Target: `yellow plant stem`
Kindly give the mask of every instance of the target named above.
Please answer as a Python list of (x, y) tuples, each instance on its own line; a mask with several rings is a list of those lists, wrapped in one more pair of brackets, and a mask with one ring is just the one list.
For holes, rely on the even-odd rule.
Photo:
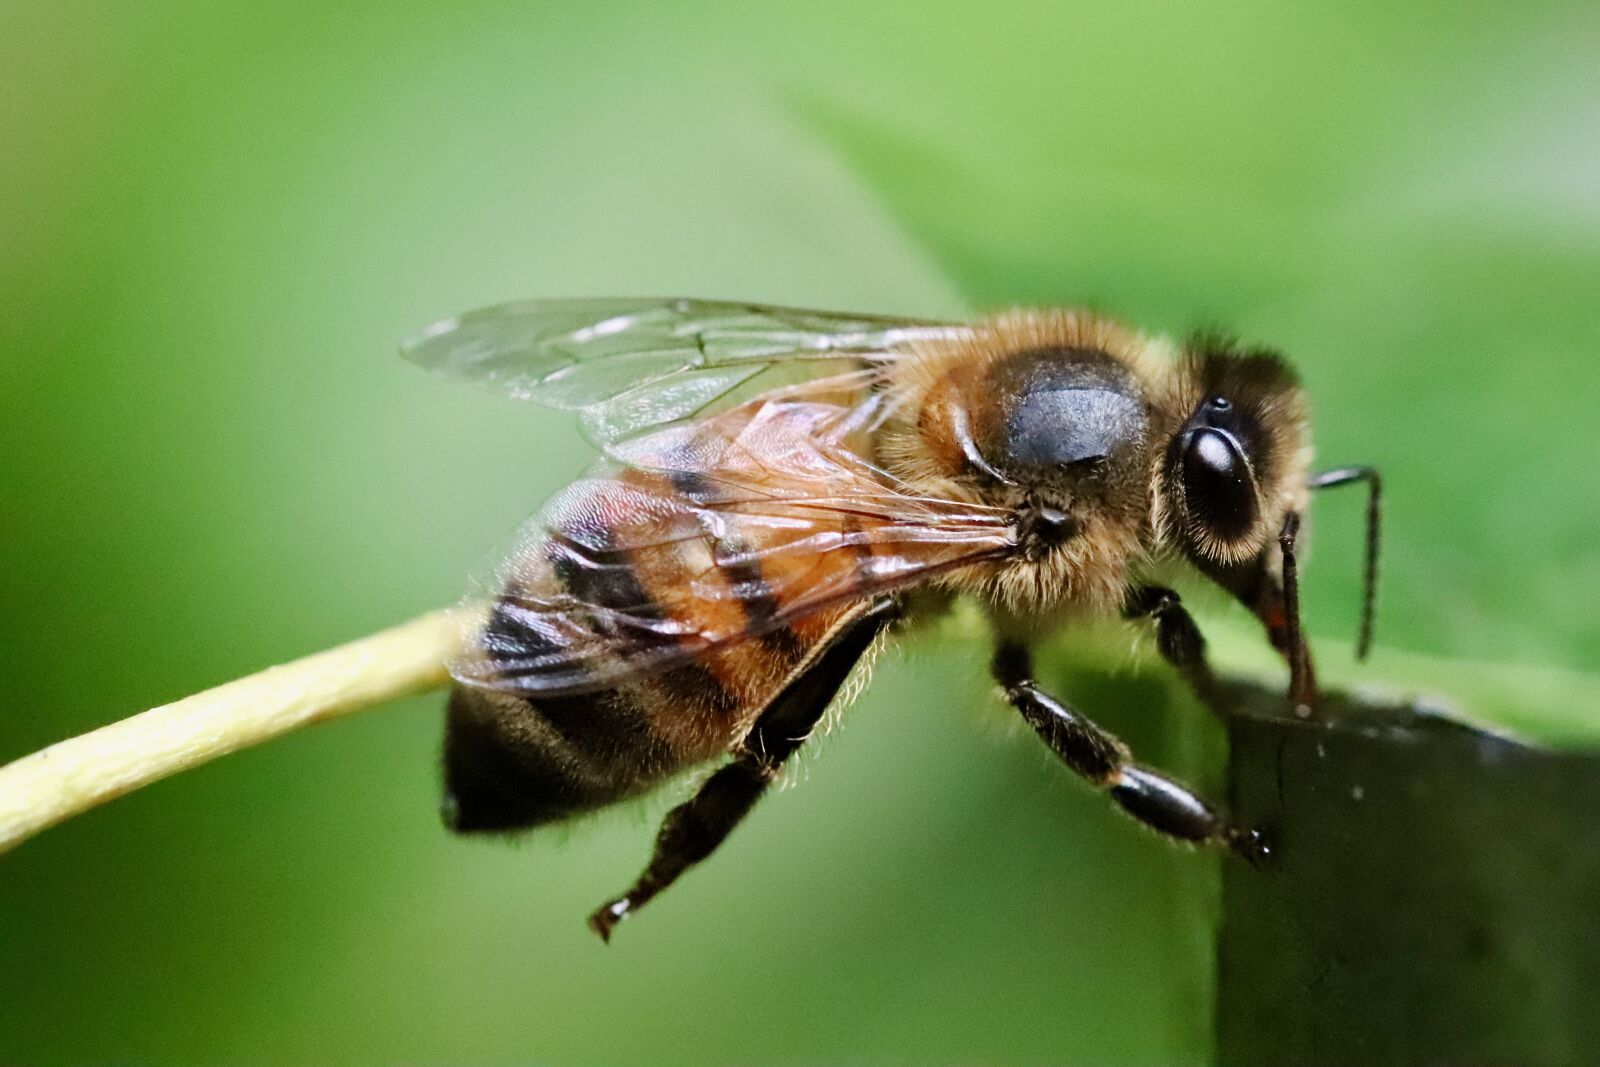
[[(459, 650), (465, 625), (452, 611), (439, 611), (365, 638), (239, 679), (54, 745), (0, 768), (0, 854), (54, 825), (144, 785), (286, 732), (443, 685), (448, 680), (445, 665)], [(1400, 694), (1418, 689), (1471, 695), (1475, 713), (1487, 722), (1548, 743), (1591, 748), (1600, 743), (1600, 730), (1580, 710), (1600, 703), (1600, 678), (1542, 668), (1463, 664), (1380, 650), (1372, 667), (1326, 670), (1325, 681), (1386, 677)], [(1230, 666), (1257, 677), (1283, 673), (1252, 627), (1219, 621), (1208, 626), (1208, 635), (1232, 652)], [(978, 636), (983, 625), (974, 612), (958, 612), (946, 625), (950, 633), (970, 639)], [(1516, 711), (1575, 706), (1579, 713), (1547, 722)], [(1126, 656), (1125, 635), (1110, 654)], [(1335, 668), (1347, 657), (1333, 654), (1324, 663)]]
[(449, 611), (439, 611), (380, 633), (242, 678), (53, 745), (0, 768), (0, 853), (45, 829), (142, 786), (292, 730), (440, 686), (447, 680), (445, 664), (460, 645), (460, 632)]

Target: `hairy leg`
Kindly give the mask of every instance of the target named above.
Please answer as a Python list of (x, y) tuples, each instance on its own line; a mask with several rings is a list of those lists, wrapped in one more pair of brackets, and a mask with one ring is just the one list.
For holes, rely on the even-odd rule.
[(1124, 616), (1131, 620), (1149, 620), (1155, 624), (1158, 650), (1166, 662), (1172, 666), (1206, 707), (1219, 717), (1225, 712), (1217, 679), (1206, 658), (1206, 642), (1194, 620), (1175, 591), (1161, 586), (1143, 586), (1130, 589), (1124, 603)]
[(1136, 764), (1125, 744), (1068, 705), (1038, 688), (1032, 676), (1031, 658), (1025, 646), (1004, 642), (996, 651), (992, 672), (1004, 689), (1006, 697), (1058, 757), (1079, 776), (1106, 792), (1122, 809), (1147, 826), (1170, 837), (1199, 844), (1222, 845), (1255, 863), (1264, 858), (1270, 849), (1260, 831), (1234, 827), (1221, 813), (1188, 787), (1160, 773)]
[(705, 781), (693, 797), (671, 810), (660, 827), (650, 862), (629, 891), (603, 905), (589, 917), (589, 926), (607, 942), (614, 927), (674, 882), (688, 868), (708, 857), (738, 824), (777, 777), (782, 766), (810, 734), (867, 648), (899, 611), (891, 599), (878, 602), (838, 634), (831, 645), (766, 708), (746, 740), (742, 751)]

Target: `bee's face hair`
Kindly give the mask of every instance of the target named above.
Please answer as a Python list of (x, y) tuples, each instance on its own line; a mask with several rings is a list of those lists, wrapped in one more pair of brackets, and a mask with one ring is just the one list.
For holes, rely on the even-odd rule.
[(1295, 371), (1276, 353), (1262, 349), (1240, 349), (1231, 339), (1204, 334), (1187, 343), (1176, 380), (1175, 408), (1185, 416), (1164, 453), (1157, 494), (1171, 534), (1188, 557), (1201, 564), (1233, 564), (1260, 555), (1290, 511), (1304, 510), (1309, 446), (1308, 412), (1304, 394)]

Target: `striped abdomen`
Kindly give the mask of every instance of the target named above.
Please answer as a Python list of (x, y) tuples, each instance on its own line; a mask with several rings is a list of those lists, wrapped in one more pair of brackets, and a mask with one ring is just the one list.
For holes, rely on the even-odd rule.
[[(674, 773), (724, 753), (746, 735), (756, 717), (845, 617), (853, 613), (869, 550), (850, 542), (851, 516), (837, 512), (728, 506), (732, 490), (714, 477), (626, 469), (609, 478), (579, 481), (551, 506), (544, 522), (548, 534), (514, 559), (506, 589), (493, 605), (479, 644), (487, 678), (502, 677), (503, 688), (461, 684), (451, 695), (446, 742), (447, 821), (459, 831), (507, 829), (551, 821), (641, 792)], [(829, 603), (799, 611), (797, 601), (820, 596)], [(807, 496), (827, 496), (840, 487), (809, 488)]]
[(614, 475), (578, 481), (546, 509), (540, 532), (509, 560), (472, 661), (455, 673), (469, 682), (452, 695), (446, 746), (447, 783), (458, 829), (500, 829), (546, 822), (639, 792), (673, 773), (737, 747), (767, 705), (874, 596), (1008, 552), (1014, 543), (1009, 516), (995, 509), (900, 495), (866, 459), (872, 407), (764, 400), (647, 440)]

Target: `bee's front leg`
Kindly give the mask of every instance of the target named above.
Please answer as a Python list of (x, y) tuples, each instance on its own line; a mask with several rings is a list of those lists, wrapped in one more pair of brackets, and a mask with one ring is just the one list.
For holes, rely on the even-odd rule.
[(1173, 667), (1207, 708), (1220, 717), (1226, 714), (1216, 677), (1206, 658), (1206, 642), (1194, 620), (1175, 591), (1161, 586), (1137, 586), (1130, 589), (1124, 599), (1123, 616), (1132, 621), (1149, 620), (1155, 623), (1157, 647), (1164, 660)]
[(1006, 641), (998, 647), (991, 667), (1007, 698), (1059, 758), (1078, 775), (1109, 794), (1124, 811), (1151, 828), (1173, 838), (1198, 844), (1223, 845), (1253, 863), (1261, 862), (1270, 850), (1264, 835), (1258, 830), (1236, 827), (1214, 807), (1181, 782), (1136, 764), (1124, 743), (1063, 702), (1040, 690), (1032, 676), (1031, 656), (1024, 646)]

